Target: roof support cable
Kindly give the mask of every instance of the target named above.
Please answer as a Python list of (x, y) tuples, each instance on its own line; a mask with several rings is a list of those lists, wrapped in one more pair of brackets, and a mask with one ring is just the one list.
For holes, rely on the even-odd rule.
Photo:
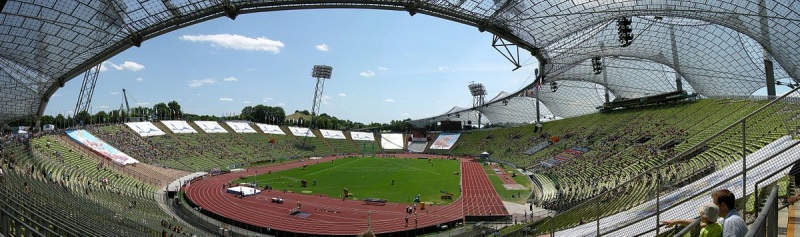
[[(520, 61), (519, 47), (515, 44), (511, 42), (507, 41), (500, 37), (494, 34), (492, 42), (492, 47), (493, 47), (508, 60), (516, 67), (511, 71), (515, 71), (522, 67)], [(510, 47), (514, 47), (513, 51)]]

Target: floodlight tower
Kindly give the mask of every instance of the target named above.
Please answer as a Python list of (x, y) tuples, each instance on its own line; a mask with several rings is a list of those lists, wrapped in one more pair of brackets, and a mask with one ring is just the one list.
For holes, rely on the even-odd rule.
[(315, 88), (314, 99), (312, 107), (310, 123), (309, 124), (309, 129), (313, 129), (314, 123), (314, 119), (318, 114), (320, 107), (323, 95), (323, 89), (325, 80), (331, 78), (332, 70), (332, 66), (322, 65), (314, 65), (312, 72), (312, 77), (316, 78), (317, 80)]
[(477, 111), (477, 108), (479, 108), (484, 105), (485, 102), (486, 90), (484, 85), (480, 83), (476, 83), (472, 82), (468, 87), (472, 96), (473, 96), (473, 108), (476, 108), (476, 114), (477, 112), (478, 118), (478, 128), (482, 127), (481, 126), (481, 121), (482, 115), (478, 109)]
[(84, 78), (74, 112), (73, 117), (74, 119), (78, 119), (78, 114), (84, 111), (88, 111), (90, 108), (92, 98), (96, 83), (100, 73), (101, 64), (96, 65), (96, 66), (91, 68), (84, 73)]

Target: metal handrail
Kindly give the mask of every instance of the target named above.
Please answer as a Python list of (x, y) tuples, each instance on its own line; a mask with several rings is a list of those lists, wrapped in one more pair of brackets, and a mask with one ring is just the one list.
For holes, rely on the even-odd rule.
[[(661, 212), (667, 211), (686, 202), (690, 201), (690, 200), (706, 193), (716, 188), (714, 185), (710, 186), (702, 191), (697, 193), (690, 198), (688, 198), (682, 201), (678, 202), (671, 206), (667, 208), (659, 210)], [(765, 159), (753, 165), (748, 167), (747, 170), (741, 171), (735, 174), (728, 178), (717, 183), (717, 184), (727, 182), (739, 176), (743, 173), (751, 170), (761, 165), (765, 162), (769, 161), (771, 159)], [(777, 156), (791, 149), (800, 144), (800, 142), (796, 142), (791, 145), (778, 152), (771, 157)], [(607, 232), (613, 232), (616, 230), (624, 228), (638, 222), (639, 221), (633, 221), (629, 223), (618, 227), (617, 229), (609, 231)], [(657, 211), (656, 213), (650, 214), (640, 219), (643, 219), (649, 218), (656, 215), (661, 215)]]
[[(713, 135), (703, 140), (693, 147), (683, 152), (664, 162), (660, 165), (647, 170), (642, 171), (640, 174), (633, 177), (611, 189), (610, 189), (591, 198), (560, 213), (565, 213), (577, 208), (586, 203), (589, 203), (603, 196), (604, 194), (615, 191), (620, 188), (644, 176), (654, 170), (662, 169), (667, 164), (680, 159), (690, 153), (693, 152), (700, 147), (705, 145), (710, 141), (716, 138), (732, 129), (737, 125), (743, 122), (749, 118), (769, 107), (781, 100), (800, 90), (800, 87), (797, 87), (764, 105), (749, 114), (729, 125)], [(561, 216), (561, 214), (553, 217)]]
[[(777, 214), (777, 210), (778, 200), (777, 196), (778, 192), (778, 187), (774, 185), (767, 200), (764, 209), (760, 212), (758, 217), (754, 223), (751, 226), (746, 235), (746, 237), (754, 237), (757, 235), (765, 236), (765, 229), (763, 229), (767, 227), (767, 218), (771, 216), (770, 214)], [(777, 228), (776, 223), (772, 223), (771, 227)], [(774, 231), (769, 231), (770, 234), (774, 235), (777, 233)]]
[(695, 227), (699, 227), (700, 221), (699, 217), (698, 219), (695, 220), (688, 225), (686, 226), (680, 231), (674, 235), (672, 236), (676, 236), (680, 237), (686, 235), (684, 234), (690, 233), (688, 232), (697, 228)]

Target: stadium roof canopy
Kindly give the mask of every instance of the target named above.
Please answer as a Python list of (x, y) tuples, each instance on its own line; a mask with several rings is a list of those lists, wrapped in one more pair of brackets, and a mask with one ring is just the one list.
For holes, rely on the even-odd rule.
[[(557, 92), (541, 94), (540, 99), (556, 116), (566, 117), (581, 113), (597, 100), (597, 88), (607, 88), (616, 96), (625, 97), (665, 91), (675, 87), (675, 74), (679, 75), (685, 86), (703, 95), (747, 95), (766, 85), (763, 58), (775, 59), (776, 78), (800, 78), (800, 0), (744, 0), (722, 1), (694, 0), (633, 0), (627, 1), (559, 0), (286, 0), (96, 0), (57, 1), (53, 0), (3, 0), (4, 4), (0, 16), (0, 124), (16, 119), (42, 114), (50, 98), (64, 83), (92, 67), (132, 46), (141, 46), (143, 41), (173, 30), (218, 17), (236, 18), (239, 14), (269, 11), (318, 8), (363, 8), (407, 11), (412, 14), (425, 14), (474, 26), (479, 30), (490, 32), (532, 53), (541, 62), (540, 71), (547, 82), (563, 80)], [(618, 41), (617, 19), (629, 17), (634, 38), (629, 46), (623, 48)], [(607, 80), (591, 72), (591, 57), (603, 57)], [(511, 100), (498, 99), (488, 106)], [(508, 94), (508, 98), (516, 96), (524, 90)]]

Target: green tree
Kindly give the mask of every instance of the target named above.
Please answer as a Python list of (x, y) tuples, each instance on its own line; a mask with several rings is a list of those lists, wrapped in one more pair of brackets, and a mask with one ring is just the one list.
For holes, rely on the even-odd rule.
[(92, 117), (89, 113), (88, 111), (81, 111), (76, 115), (75, 120), (80, 124), (87, 125), (92, 123)]
[(183, 113), (182, 112), (181, 107), (178, 102), (173, 100), (173, 101), (168, 102), (167, 106), (171, 111), (172, 115), (171, 118), (174, 119), (178, 118), (182, 118)]
[(94, 115), (94, 119), (96, 123), (103, 123), (110, 122), (108, 113), (104, 111), (99, 111)]
[(162, 120), (169, 119), (172, 114), (171, 110), (168, 106), (168, 105), (162, 102), (157, 104), (153, 106), (153, 110), (154, 112), (157, 116), (159, 120)]

